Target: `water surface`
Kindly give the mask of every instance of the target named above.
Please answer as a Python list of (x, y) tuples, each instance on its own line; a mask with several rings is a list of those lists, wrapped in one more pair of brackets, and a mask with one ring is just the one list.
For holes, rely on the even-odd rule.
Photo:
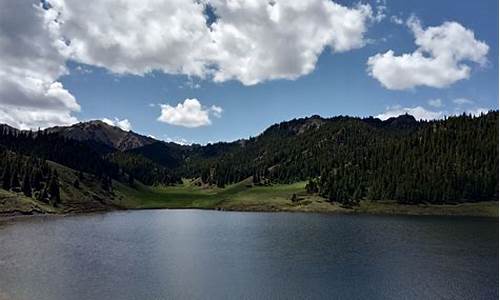
[(0, 299), (260, 299), (271, 298), (294, 299), (334, 298), (357, 299), (498, 299), (498, 223), (497, 219), (304, 214), (300, 213), (246, 213), (191, 210), (145, 210), (69, 217), (38, 218), (0, 225)]

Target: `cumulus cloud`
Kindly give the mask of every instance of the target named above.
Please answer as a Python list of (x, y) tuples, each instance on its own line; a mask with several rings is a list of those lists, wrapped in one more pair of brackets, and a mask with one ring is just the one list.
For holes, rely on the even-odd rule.
[(432, 99), (428, 100), (428, 103), (430, 106), (438, 108), (443, 106), (443, 103), (441, 99), (439, 98), (435, 98), (437, 99)]
[(121, 129), (125, 131), (130, 131), (132, 128), (132, 126), (129, 120), (127, 119), (123, 119), (121, 120), (115, 117), (114, 119), (103, 118), (102, 121), (107, 124), (113, 126), (119, 127)]
[(425, 109), (421, 106), (409, 107), (403, 107), (399, 105), (395, 105), (397, 106), (392, 106), (387, 108), (385, 112), (378, 115), (376, 117), (382, 120), (385, 120), (392, 117), (395, 117), (406, 114), (409, 114), (413, 116), (418, 120), (429, 120), (440, 119), (444, 117), (446, 113), (439, 111), (433, 111)]
[(64, 54), (65, 43), (60, 38), (56, 25), (52, 20), (53, 15), (44, 10), (38, 1), (8, 1), (2, 0), (0, 4), (2, 8), (0, 12), (0, 123), (6, 123), (23, 129), (71, 124), (78, 120), (71, 114), (80, 110), (80, 106), (74, 97), (57, 79), (68, 72), (65, 66), (66, 58)]
[(470, 76), (471, 68), (466, 62), (473, 62), (481, 65), (485, 63), (489, 48), (487, 44), (476, 39), (473, 31), (456, 22), (446, 22), (441, 25), (424, 29), (417, 18), (413, 17), (408, 20), (407, 24), (415, 36), (415, 44), (419, 47), (412, 53), (406, 53), (399, 56), (392, 50), (382, 54), (376, 54), (368, 59), (368, 73), (388, 89), (401, 90), (422, 86), (441, 88), (445, 87)]
[[(0, 91), (0, 121), (19, 127), (43, 127), (73, 123), (77, 121), (74, 113), (79, 111), (80, 107), (74, 96), (57, 80), (68, 72), (65, 64), (69, 59), (81, 64), (73, 72), (86, 74), (92, 71), (85, 66), (99, 66), (118, 74), (143, 75), (155, 70), (170, 74), (180, 74), (218, 81), (238, 80), (247, 86), (274, 79), (294, 79), (313, 71), (319, 56), (326, 49), (335, 52), (343, 52), (362, 47), (366, 43), (364, 35), (370, 23), (385, 17), (385, 1), (377, 1), (375, 16), (370, 5), (344, 6), (329, 0), (273, 1), (185, 0), (145, 1), (121, 0), (95, 1), (90, 5), (85, 1), (51, 0), (34, 0), (18, 1), (0, 0)], [(206, 12), (208, 6), (214, 15), (210, 22)], [(191, 88), (198, 88), (200, 84), (194, 84)]]
[[(160, 70), (166, 73), (192, 75), (204, 78), (209, 77), (218, 82), (234, 79), (249, 85), (272, 79), (293, 79), (312, 72), (319, 56), (326, 47), (335, 52), (342, 52), (362, 47), (365, 43), (364, 37), (369, 21), (373, 19), (372, 10), (369, 5), (358, 5), (354, 7), (346, 7), (329, 0), (283, 1), (236, 1), (216, 0), (194, 1), (177, 0), (159, 1), (154, 0), (134, 1), (114, 0), (93, 2), (91, 6), (85, 1), (50, 0), (51, 8), (47, 11), (57, 15), (57, 31), (69, 44), (65, 51), (72, 59), (86, 64), (104, 67), (113, 72), (142, 75), (153, 70)], [(217, 17), (208, 26), (207, 17), (204, 13), (208, 4)]]
[(203, 107), (201, 103), (195, 98), (192, 99), (185, 99), (183, 103), (178, 103), (175, 107), (165, 104), (160, 105), (161, 107), (161, 114), (158, 118), (158, 121), (174, 125), (192, 128), (210, 125), (212, 123), (210, 119), (210, 113), (217, 117), (220, 117), (223, 111), (221, 107), (212, 105), (210, 108)]
[(367, 5), (360, 5), (350, 8), (338, 4), (332, 1), (317, 0), (297, 1), (231, 1), (215, 0), (211, 2), (219, 19), (211, 25), (211, 36), (214, 43), (215, 52), (212, 60), (216, 65), (213, 75), (214, 81), (238, 80), (247, 85), (255, 84), (266, 80), (277, 79), (294, 79), (313, 71), (319, 55), (328, 47), (332, 52), (343, 52), (362, 47), (365, 43), (364, 34), (367, 29), (367, 23), (372, 15), (371, 7)]

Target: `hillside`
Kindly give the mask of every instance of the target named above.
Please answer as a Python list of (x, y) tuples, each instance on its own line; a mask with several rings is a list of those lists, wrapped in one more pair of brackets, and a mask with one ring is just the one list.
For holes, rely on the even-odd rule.
[[(34, 190), (34, 196), (28, 197), (20, 190), (6, 190), (0, 186), (0, 216), (18, 215), (49, 214), (57, 213), (62, 214), (101, 211), (111, 210), (120, 208), (120, 201), (124, 198), (121, 194), (115, 191), (115, 189), (120, 189), (120, 183), (113, 181), (110, 188), (104, 188), (100, 181), (91, 174), (81, 173), (53, 162), (48, 162), (48, 165), (51, 170), (57, 172), (58, 178), (60, 198), (56, 203), (39, 199)], [(78, 182), (77, 186), (74, 182)]]
[[(99, 121), (80, 123), (66, 127), (56, 127), (37, 132), (23, 131), (4, 125), (0, 126), (0, 145), (3, 152), (23, 159), (2, 158), (0, 182), (11, 182), (14, 175), (21, 186), (26, 179), (36, 173), (30, 161), (36, 161), (39, 166), (45, 161), (59, 172), (61, 202), (55, 212), (103, 210), (122, 205), (126, 207), (149, 207), (144, 203), (138, 203), (138, 197), (164, 197), (162, 193), (145, 193), (151, 186), (172, 189), (182, 185), (182, 178), (192, 179), (192, 184), (199, 188), (218, 189), (226, 192), (213, 194), (215, 202), (201, 202), (200, 207), (249, 209), (253, 202), (231, 202), (228, 197), (244, 197), (234, 192), (234, 186), (249, 186), (267, 191), (262, 197), (270, 196), (279, 186), (303, 182), (301, 190), (295, 190), (291, 193), (314, 198), (323, 203), (338, 204), (344, 207), (361, 207), (363, 203), (391, 201), (400, 205), (431, 204), (435, 205), (498, 200), (498, 110), (478, 117), (463, 115), (435, 121), (418, 121), (408, 114), (383, 121), (372, 117), (360, 118), (341, 116), (330, 118), (315, 116), (288, 121), (273, 125), (256, 137), (230, 142), (186, 146), (154, 140), (132, 132), (127, 132)], [(49, 212), (53, 209), (20, 196), (20, 192), (4, 190), (2, 199), (17, 199), (28, 210)], [(258, 207), (271, 209), (271, 199), (258, 199)], [(278, 202), (286, 207), (292, 194), (280, 195), (285, 202)], [(81, 184), (77, 189), (73, 185), (76, 176), (80, 177)], [(181, 202), (178, 207), (190, 207), (189, 202)], [(7, 166), (18, 174), (6, 173)], [(186, 196), (173, 193), (182, 199)], [(309, 209), (302, 205), (299, 209)], [(47, 177), (45, 185), (51, 180)]]
[(56, 133), (67, 138), (87, 142), (98, 143), (117, 150), (124, 151), (140, 147), (154, 143), (157, 140), (129, 131), (125, 131), (117, 127), (109, 125), (102, 121), (96, 120), (95, 121), (83, 122), (69, 126), (61, 127), (54, 127), (44, 130), (49, 133)]
[(380, 200), (396, 200), (402, 203), (454, 203), (470, 201), (495, 200), (498, 196), (498, 112), (492, 112), (478, 117), (464, 115), (437, 121), (417, 122), (412, 116), (406, 115), (384, 121), (373, 118), (336, 117), (328, 119), (317, 117), (298, 119), (273, 125), (257, 137), (233, 143), (228, 149), (210, 157), (191, 156), (182, 169), (183, 178), (201, 176), (203, 181), (221, 186), (237, 182), (251, 176), (258, 182), (291, 183), (310, 179), (310, 190), (332, 201), (354, 204), (361, 199)]

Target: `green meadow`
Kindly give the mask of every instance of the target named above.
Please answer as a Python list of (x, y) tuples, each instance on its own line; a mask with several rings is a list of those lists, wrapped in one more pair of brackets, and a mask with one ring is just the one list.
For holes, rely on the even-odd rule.
[[(441, 215), (498, 217), (498, 202), (489, 202), (467, 203), (451, 205), (433, 205), (429, 204), (407, 205), (400, 204), (394, 201), (361, 201), (359, 205), (352, 208), (343, 207), (336, 203), (332, 203), (323, 198), (316, 195), (310, 195), (305, 192), (305, 181), (292, 184), (278, 184), (257, 186), (252, 184), (250, 179), (221, 188), (209, 186), (197, 186), (190, 180), (184, 179), (183, 184), (172, 186), (162, 186), (150, 187), (139, 184), (132, 187), (119, 184), (116, 189), (119, 196), (116, 204), (126, 209), (145, 209), (168, 208), (174, 209), (185, 208), (232, 210), (239, 211), (299, 211), (303, 212), (383, 214), (400, 215)], [(296, 194), (296, 200), (292, 202), (292, 196)]]

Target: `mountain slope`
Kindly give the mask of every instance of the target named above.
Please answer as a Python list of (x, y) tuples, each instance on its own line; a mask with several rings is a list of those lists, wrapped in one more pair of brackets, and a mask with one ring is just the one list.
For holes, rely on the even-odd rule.
[(217, 185), (219, 188), (251, 178), (253, 185), (260, 186), (279, 183), (291, 183), (308, 180), (307, 191), (331, 201), (351, 205), (363, 200), (394, 200), (405, 204), (428, 203), (436, 204), (495, 200), (498, 196), (498, 110), (478, 117), (463, 115), (435, 121), (417, 121), (411, 115), (404, 115), (383, 121), (373, 117), (361, 118), (342, 116), (327, 118), (316, 116), (283, 122), (271, 126), (258, 136), (228, 143), (222, 142), (213, 144), (185, 146), (158, 141), (96, 121), (76, 124), (68, 127), (57, 127), (34, 133), (17, 130), (7, 126), (0, 127), (0, 145), (9, 151), (59, 163), (74, 170), (89, 173), (107, 186), (112, 179), (134, 187), (134, 180), (147, 185), (174, 185), (180, 183), (182, 178), (193, 178), (201, 186)]
[(406, 115), (384, 121), (372, 118), (337, 117), (328, 119), (316, 117), (299, 119), (275, 124), (256, 137), (233, 144), (237, 146), (214, 157), (206, 158), (191, 156), (184, 166), (184, 177), (201, 176), (202, 180), (222, 187), (227, 184), (238, 182), (250, 176), (260, 185), (267, 182), (288, 183), (311, 179), (309, 190), (333, 201), (344, 203), (354, 203), (361, 199), (382, 200), (395, 200), (405, 203), (449, 203), (494, 200), (498, 198), (498, 110), (478, 117), (463, 115), (435, 121), (416, 121), (412, 116)]
[(106, 124), (102, 121), (96, 120), (95, 121), (83, 122), (69, 126), (61, 127), (54, 127), (46, 129), (45, 131), (51, 133), (57, 133), (67, 138), (82, 141), (101, 144), (113, 149), (124, 151), (140, 147), (154, 143), (156, 140), (152, 138), (141, 135), (131, 131), (125, 131), (117, 127)]

